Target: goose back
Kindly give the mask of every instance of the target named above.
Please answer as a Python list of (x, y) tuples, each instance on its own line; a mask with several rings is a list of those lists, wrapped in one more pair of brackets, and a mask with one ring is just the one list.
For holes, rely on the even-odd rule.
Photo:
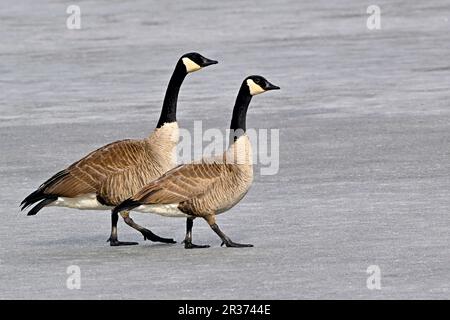
[(84, 195), (95, 193), (102, 204), (111, 206), (116, 205), (136, 192), (148, 183), (172, 168), (176, 165), (175, 159), (176, 145), (178, 138), (178, 127), (176, 122), (164, 125), (153, 132), (146, 140), (123, 140), (112, 143), (94, 151), (59, 173), (57, 178), (52, 178), (41, 186), (43, 194), (72, 198)]

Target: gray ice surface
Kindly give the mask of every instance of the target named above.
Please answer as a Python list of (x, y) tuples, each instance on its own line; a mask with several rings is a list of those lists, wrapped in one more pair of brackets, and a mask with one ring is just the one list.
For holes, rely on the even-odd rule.
[[(0, 298), (63, 299), (141, 298), (146, 299), (200, 299), (401, 298), (450, 298), (450, 21), (450, 2), (443, 0), (419, 1), (294, 1), (143, 1), (70, 1), (81, 6), (82, 30), (66, 29), (66, 1), (0, 1), (0, 178)], [(48, 177), (99, 146), (118, 139), (143, 137), (153, 130), (159, 114), (163, 94), (176, 60), (182, 53), (195, 50), (221, 62), (217, 65), (188, 76), (179, 96), (179, 125), (191, 129), (195, 120), (203, 119), (203, 128), (227, 128), (237, 88), (247, 74), (261, 74), (283, 89), (255, 97), (249, 109), (248, 127), (280, 129), (280, 170), (276, 176), (256, 176), (253, 188), (238, 206), (218, 217), (219, 226), (235, 241), (254, 243), (254, 249), (219, 248), (220, 240), (203, 221), (195, 221), (194, 240), (213, 245), (210, 249), (190, 251), (183, 248), (184, 220), (135, 213), (134, 220), (163, 236), (176, 238), (178, 245), (145, 243), (140, 235), (120, 221), (118, 234), (122, 240), (139, 241), (140, 246), (113, 248), (105, 242), (110, 232), (110, 217), (106, 211), (81, 211), (48, 207), (32, 218), (18, 211), (18, 203)], [(366, 29), (367, 9), (372, 3), (381, 6), (381, 30)], [(81, 290), (68, 290), (66, 284), (68, 265), (81, 266)], [(377, 264), (381, 270), (381, 290), (368, 290), (366, 268)]]

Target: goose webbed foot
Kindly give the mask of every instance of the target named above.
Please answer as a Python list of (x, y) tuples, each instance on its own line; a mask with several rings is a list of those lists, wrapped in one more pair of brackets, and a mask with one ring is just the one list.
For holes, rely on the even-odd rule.
[(158, 236), (149, 230), (144, 228), (145, 229), (139, 230), (142, 234), (144, 236), (144, 240), (149, 240), (155, 242), (159, 242), (171, 244), (175, 244), (177, 242), (172, 239), (168, 238), (163, 238)]
[(204, 248), (208, 248), (211, 246), (209, 245), (197, 245), (192, 243), (191, 241), (186, 240), (184, 241), (183, 241), (185, 249), (195, 249)]
[(124, 242), (120, 241), (116, 238), (110, 238), (106, 241), (109, 242), (110, 242), (110, 246), (123, 246), (138, 245), (138, 243), (136, 242)]
[(225, 245), (227, 247), (233, 247), (237, 248), (242, 247), (253, 247), (253, 245), (251, 244), (246, 244), (236, 243), (230, 240), (226, 241), (222, 241), (221, 246), (221, 247)]

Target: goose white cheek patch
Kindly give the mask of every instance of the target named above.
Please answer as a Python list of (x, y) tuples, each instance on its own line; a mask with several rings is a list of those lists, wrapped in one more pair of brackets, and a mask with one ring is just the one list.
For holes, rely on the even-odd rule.
[(199, 65), (190, 59), (186, 57), (185, 56), (182, 60), (185, 66), (188, 73), (200, 70), (202, 68)]
[(257, 84), (251, 79), (247, 79), (247, 84), (249, 87), (251, 96), (252, 95), (256, 95), (265, 92), (265, 91), (262, 87)]

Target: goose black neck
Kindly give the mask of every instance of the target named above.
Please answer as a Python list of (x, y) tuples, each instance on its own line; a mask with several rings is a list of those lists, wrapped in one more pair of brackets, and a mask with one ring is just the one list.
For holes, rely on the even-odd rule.
[(234, 106), (232, 118), (230, 127), (231, 131), (235, 133), (235, 139), (239, 138), (236, 134), (242, 135), (246, 130), (246, 118), (248, 107), (250, 103), (252, 97), (250, 94), (249, 89), (246, 83), (244, 82), (240, 89)]
[(175, 122), (176, 120), (177, 103), (179, 91), (184, 79), (187, 74), (186, 69), (184, 65), (181, 60), (179, 60), (172, 75), (167, 88), (160, 117), (157, 125), (157, 129), (164, 125), (164, 123), (168, 123)]

